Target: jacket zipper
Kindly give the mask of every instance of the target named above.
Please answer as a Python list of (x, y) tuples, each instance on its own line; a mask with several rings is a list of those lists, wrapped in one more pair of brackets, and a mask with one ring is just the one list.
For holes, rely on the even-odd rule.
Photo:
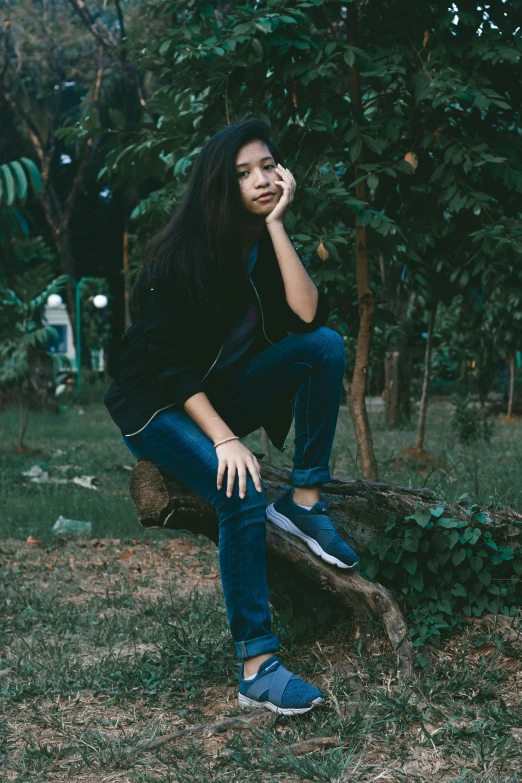
[(206, 378), (217, 362), (220, 356), (224, 346), (224, 341), (221, 345), (219, 352), (216, 358), (205, 375), (203, 377), (200, 382), (202, 382)]
[(268, 342), (273, 345), (274, 344), (267, 336), (265, 331), (264, 318), (261, 302), (259, 295), (251, 277), (250, 276), (250, 281), (255, 292), (258, 300), (262, 319), (262, 325), (263, 333), (265, 337)]
[[(172, 403), (156, 411), (153, 414), (146, 423), (140, 429), (133, 433), (125, 434), (125, 437), (131, 437), (141, 432), (150, 422), (157, 414), (169, 408), (177, 405), (177, 403)], [(215, 365), (218, 360), (224, 345), (224, 341), (221, 345), (219, 352), (216, 358), (211, 366), (205, 375), (201, 380), (201, 382), (206, 378)]]
[[(275, 344), (267, 337), (264, 326), (264, 317), (260, 298), (256, 288), (250, 276), (250, 281), (255, 292), (258, 300), (262, 319), (262, 327), (265, 338), (271, 345)], [(291, 418), (293, 421), (294, 415), (294, 407), (292, 399), (290, 399), (291, 411)], [(281, 451), (283, 451), (289, 447), (287, 445), (283, 445)]]

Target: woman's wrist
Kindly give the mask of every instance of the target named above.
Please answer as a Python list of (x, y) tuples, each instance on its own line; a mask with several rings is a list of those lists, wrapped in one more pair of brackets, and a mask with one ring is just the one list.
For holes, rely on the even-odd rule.
[(239, 440), (239, 436), (234, 435), (223, 439), (213, 443), (215, 449), (219, 446), (232, 441)]
[(266, 226), (269, 233), (283, 231), (286, 233), (284, 223), (282, 219), (278, 219), (273, 221), (265, 220)]

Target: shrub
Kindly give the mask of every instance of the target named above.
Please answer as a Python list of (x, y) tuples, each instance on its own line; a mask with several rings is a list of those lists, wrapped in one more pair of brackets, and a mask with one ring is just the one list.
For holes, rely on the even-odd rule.
[(481, 440), (487, 442), (491, 440), (493, 429), (493, 422), (488, 419), (487, 416), (479, 407), (470, 405), (470, 399), (469, 395), (463, 396), (459, 395), (452, 400), (454, 407), (453, 422), (459, 442), (466, 445)]

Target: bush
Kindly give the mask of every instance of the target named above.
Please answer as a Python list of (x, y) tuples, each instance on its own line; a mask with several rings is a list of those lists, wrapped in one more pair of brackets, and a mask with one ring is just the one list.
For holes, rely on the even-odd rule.
[(459, 442), (463, 444), (468, 444), (482, 440), (486, 442), (490, 442), (493, 431), (493, 422), (488, 419), (486, 414), (477, 406), (470, 406), (470, 397), (468, 395), (454, 397), (452, 402), (455, 407), (453, 418), (453, 422)]
[(403, 518), (399, 515), (389, 517), (383, 524), (383, 530), (369, 542), (368, 550), (361, 555), (362, 575), (377, 581), (393, 590), (405, 608), (410, 625), (409, 634), (414, 646), (419, 647), (428, 642), (439, 647), (442, 634), (461, 626), (467, 617), (481, 617), (484, 612), (514, 616), (520, 610), (521, 598), (522, 554), (519, 546), (514, 545), (505, 527), (489, 525), (487, 516), (476, 504), (465, 508), (465, 520), (445, 516), (446, 504), (441, 504), (431, 508), (419, 506), (412, 515)]

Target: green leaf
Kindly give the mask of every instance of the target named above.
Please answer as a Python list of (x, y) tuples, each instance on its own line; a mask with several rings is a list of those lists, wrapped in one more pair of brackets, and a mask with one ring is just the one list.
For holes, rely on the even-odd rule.
[(413, 575), (408, 576), (408, 582), (413, 588), (419, 592), (422, 592), (424, 585), (423, 575), (421, 570)]
[(461, 564), (466, 558), (466, 554), (464, 548), (454, 549), (452, 555), (452, 562), (455, 567)]
[(448, 546), (450, 550), (454, 548), (455, 544), (458, 542), (459, 538), (459, 534), (455, 530), (451, 530), (446, 533), (446, 538), (448, 542)]
[(349, 153), (351, 161), (354, 162), (356, 161), (360, 154), (362, 149), (362, 139), (358, 135), (349, 149)]
[(343, 55), (345, 63), (352, 68), (355, 61), (355, 55), (354, 50), (350, 49), (346, 51), (345, 51), (344, 55)]
[(491, 581), (491, 574), (489, 571), (485, 570), (481, 570), (477, 575), (480, 582), (486, 586), (486, 587), (490, 585)]
[(438, 526), (448, 529), (455, 528), (459, 526), (459, 522), (453, 518), (443, 518), (438, 521)]
[(482, 512), (481, 512), (474, 514), (473, 517), (476, 521), (483, 524), (487, 521), (487, 515)]
[(26, 175), (21, 163), (17, 161), (13, 161), (9, 164), (14, 175), (17, 193), (19, 199), (23, 202), (26, 197), (28, 184)]
[(368, 176), (367, 181), (368, 187), (375, 190), (378, 187), (379, 183), (379, 177), (374, 173), (372, 173)]
[(434, 573), (437, 573), (438, 569), (438, 563), (436, 559), (429, 559), (426, 564), (429, 569)]
[(248, 21), (247, 23), (242, 23), (233, 28), (233, 34), (235, 35), (241, 35), (251, 30), (251, 25)]
[(482, 569), (484, 560), (481, 558), (483, 557), (478, 556), (470, 558), (470, 565), (472, 569), (476, 572), (478, 572)]
[(440, 518), (444, 512), (444, 510), (445, 510), (443, 506), (437, 506), (439, 507), (431, 508), (430, 511), (431, 511), (431, 515), (437, 518)]
[(419, 545), (418, 539), (410, 536), (405, 539), (403, 543), (404, 550), (410, 552), (414, 553), (418, 551)]
[(407, 573), (414, 575), (417, 570), (417, 559), (413, 557), (406, 557), (401, 560), (403, 566)]
[(431, 518), (431, 510), (428, 508), (418, 508), (413, 516), (415, 520), (420, 527), (425, 528), (430, 520)]
[(451, 593), (455, 596), (466, 597), (467, 593), (463, 585), (459, 583), (455, 583), (452, 589), (451, 588)]
[(6, 202), (7, 206), (11, 206), (13, 204), (15, 195), (15, 188), (14, 179), (8, 164), (4, 164), (0, 167), (0, 171), (3, 175), (6, 188)]

